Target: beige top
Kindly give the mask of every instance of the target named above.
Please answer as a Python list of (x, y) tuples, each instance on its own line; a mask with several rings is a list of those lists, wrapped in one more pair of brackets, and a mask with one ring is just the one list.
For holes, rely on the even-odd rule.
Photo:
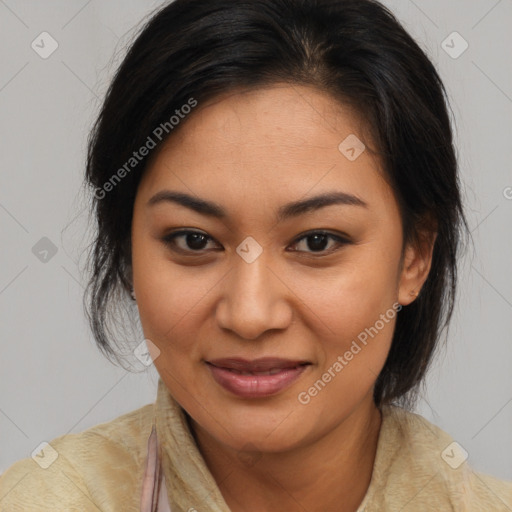
[[(178, 512), (230, 512), (192, 437), (183, 411), (169, 393), (164, 383), (160, 378), (156, 401), (106, 423), (99, 424), (78, 434), (68, 434), (54, 439), (35, 456), (18, 461), (0, 476), (0, 512), (36, 511), (68, 512), (72, 511), (137, 512), (144, 510), (168, 510)], [(463, 449), (447, 434), (418, 415), (394, 406), (385, 406), (371, 482), (364, 500), (357, 512), (431, 512), (458, 511), (483, 512), (512, 512), (512, 483), (474, 472), (467, 463)], [(152, 474), (162, 484), (154, 490), (157, 497), (148, 508), (142, 502), (143, 483), (150, 484)], [(150, 446), (157, 447), (158, 465), (154, 466)], [(153, 424), (157, 429), (150, 440)]]

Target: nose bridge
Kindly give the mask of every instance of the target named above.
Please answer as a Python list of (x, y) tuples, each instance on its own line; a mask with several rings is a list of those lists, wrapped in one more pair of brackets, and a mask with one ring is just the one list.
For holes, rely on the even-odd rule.
[(265, 256), (260, 255), (251, 262), (239, 256), (239, 262), (235, 256), (235, 264), (232, 286), (234, 286), (233, 291), (242, 299), (254, 300), (266, 302), (272, 299), (269, 292), (269, 275), (271, 273), (268, 267), (269, 263), (267, 255), (267, 251), (265, 251)]
[(233, 268), (225, 282), (222, 299), (217, 311), (217, 319), (220, 326), (234, 330), (239, 336), (250, 339), (256, 338), (268, 329), (285, 328), (291, 316), (285, 295), (286, 288), (274, 274), (271, 269), (272, 265), (270, 252), (263, 251), (254, 258), (254, 248), (249, 240), (248, 245), (240, 244), (237, 253), (242, 251), (242, 255), (236, 254), (233, 259)]

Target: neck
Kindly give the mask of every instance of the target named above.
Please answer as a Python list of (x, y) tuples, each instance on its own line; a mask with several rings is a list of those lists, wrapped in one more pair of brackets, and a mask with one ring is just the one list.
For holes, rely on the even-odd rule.
[(381, 424), (381, 414), (371, 399), (362, 403), (339, 425), (314, 441), (285, 452), (260, 453), (237, 451), (219, 442), (198, 425), (194, 420), (190, 419), (189, 425), (200, 450), (231, 512), (268, 512), (282, 509), (292, 512), (314, 511), (331, 512), (355, 512), (366, 494), (371, 479)]

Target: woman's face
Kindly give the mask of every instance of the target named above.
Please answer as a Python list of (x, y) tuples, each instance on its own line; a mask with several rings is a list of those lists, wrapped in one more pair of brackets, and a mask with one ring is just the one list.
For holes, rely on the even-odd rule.
[[(363, 139), (357, 117), (348, 108), (336, 106), (332, 98), (312, 88), (285, 85), (225, 96), (207, 104), (199, 104), (151, 162), (138, 188), (134, 209), (132, 236), (133, 281), (144, 335), (161, 350), (154, 363), (167, 388), (200, 428), (218, 441), (237, 450), (249, 445), (261, 452), (279, 451), (311, 443), (343, 424), (355, 412), (373, 408), (372, 390), (389, 350), (398, 309), (411, 301), (426, 277), (429, 264), (408, 247), (401, 270), (402, 228), (397, 202), (381, 174), (378, 161), (354, 139)], [(249, 367), (225, 359), (236, 358), (251, 362), (260, 358), (282, 358), (285, 362)], [(325, 194), (339, 194), (338, 201), (314, 202), (301, 208), (299, 204)], [(191, 196), (187, 201), (172, 200), (164, 191)], [(215, 203), (215, 209), (202, 202)]]

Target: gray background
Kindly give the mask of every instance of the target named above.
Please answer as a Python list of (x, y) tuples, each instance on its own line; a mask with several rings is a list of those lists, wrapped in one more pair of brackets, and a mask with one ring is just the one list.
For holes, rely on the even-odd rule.
[[(0, 274), (0, 472), (20, 458), (28, 457), (37, 445), (66, 433), (78, 432), (154, 401), (156, 394), (157, 370), (141, 366), (134, 375), (109, 363), (95, 347), (82, 312), (83, 276), (79, 258), (88, 240), (85, 203), (79, 192), (83, 174), (86, 137), (110, 79), (137, 24), (162, 2), (138, 0), (42, 1), (0, 0), (0, 141), (0, 234), (2, 243)], [(476, 248), (460, 264), (461, 290), (447, 345), (428, 376), (427, 391), (417, 411), (452, 435), (469, 453), (469, 462), (474, 468), (512, 481), (512, 288), (510, 223), (512, 212), (512, 80), (512, 0), (415, 0), (385, 1), (434, 61), (448, 89), (457, 127), (456, 131), (465, 201)], [(60, 45), (51, 56), (43, 60), (30, 45), (45, 30)], [(455, 30), (470, 44), (467, 50), (454, 60), (441, 45)], [(31, 249), (45, 236), (56, 246), (57, 253), (42, 262)], [(462, 49), (460, 40), (448, 38), (453, 53)]]

